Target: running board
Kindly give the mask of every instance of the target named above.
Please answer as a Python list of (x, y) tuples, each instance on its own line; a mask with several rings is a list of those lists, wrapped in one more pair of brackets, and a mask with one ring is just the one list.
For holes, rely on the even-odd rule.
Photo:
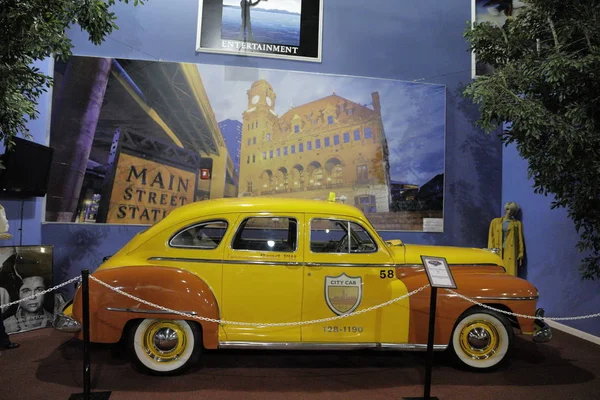
[[(385, 350), (408, 351), (427, 351), (427, 344), (404, 344), (382, 343), (321, 343), (311, 342), (307, 343), (289, 342), (257, 342), (235, 341), (225, 341), (219, 343), (219, 349), (260, 349), (283, 350), (351, 350), (370, 349)], [(443, 351), (447, 349), (447, 345), (433, 345), (433, 351)]]

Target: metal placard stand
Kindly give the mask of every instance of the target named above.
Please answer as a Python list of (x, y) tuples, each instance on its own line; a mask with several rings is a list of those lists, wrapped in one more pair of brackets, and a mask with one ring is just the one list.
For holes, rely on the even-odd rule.
[(427, 348), (427, 355), (426, 370), (424, 388), (424, 397), (402, 397), (406, 400), (439, 400), (439, 397), (430, 397), (433, 360), (433, 350), (435, 326), (435, 318), (437, 298), (437, 289), (442, 288), (457, 289), (457, 287), (449, 267), (445, 258), (440, 257), (426, 256), (421, 257), (431, 287), (430, 302), (430, 309), (429, 328)]

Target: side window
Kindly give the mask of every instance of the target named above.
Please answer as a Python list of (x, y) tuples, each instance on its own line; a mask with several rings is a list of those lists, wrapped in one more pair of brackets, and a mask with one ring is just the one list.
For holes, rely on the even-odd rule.
[(186, 228), (178, 233), (168, 242), (171, 247), (196, 248), (199, 249), (214, 249), (218, 247), (225, 234), (228, 225), (226, 221), (211, 221), (197, 224)]
[(294, 252), (297, 247), (297, 222), (294, 218), (280, 217), (251, 217), (244, 220), (241, 224), (232, 242), (232, 249), (237, 250), (267, 251), (282, 252)]
[(375, 252), (377, 248), (376, 244), (366, 230), (358, 224), (350, 221), (329, 219), (313, 219), (311, 222), (311, 232), (310, 243), (311, 251), (317, 253), (368, 253)]

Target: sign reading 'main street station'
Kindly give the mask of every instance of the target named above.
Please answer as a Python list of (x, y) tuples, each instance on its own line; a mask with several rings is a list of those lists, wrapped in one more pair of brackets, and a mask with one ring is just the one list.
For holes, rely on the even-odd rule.
[(196, 174), (192, 172), (125, 154), (120, 154), (111, 195), (108, 214), (106, 222), (111, 223), (143, 224), (154, 223), (162, 219), (174, 208), (193, 202), (196, 182)]
[(102, 187), (102, 193), (98, 211), (97, 222), (117, 224), (128, 224), (151, 225), (162, 220), (175, 208), (196, 201), (198, 194), (198, 177), (203, 164), (199, 153), (122, 129), (114, 135), (109, 164)]

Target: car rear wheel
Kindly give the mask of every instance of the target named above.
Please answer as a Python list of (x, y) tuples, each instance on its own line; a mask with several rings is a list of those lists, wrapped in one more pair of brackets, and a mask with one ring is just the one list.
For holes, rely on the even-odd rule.
[(475, 369), (488, 369), (499, 366), (505, 359), (508, 352), (512, 347), (512, 343), (514, 338), (514, 334), (510, 323), (500, 314), (486, 309), (478, 308), (469, 311), (462, 315), (455, 327), (452, 338), (451, 348), (455, 356), (462, 364)]
[(150, 319), (145, 319), (136, 323), (130, 331), (129, 340), (129, 349), (133, 366), (139, 371), (156, 375), (174, 375), (182, 373), (192, 365), (197, 362), (202, 348), (201, 331), (198, 324), (184, 320)]

